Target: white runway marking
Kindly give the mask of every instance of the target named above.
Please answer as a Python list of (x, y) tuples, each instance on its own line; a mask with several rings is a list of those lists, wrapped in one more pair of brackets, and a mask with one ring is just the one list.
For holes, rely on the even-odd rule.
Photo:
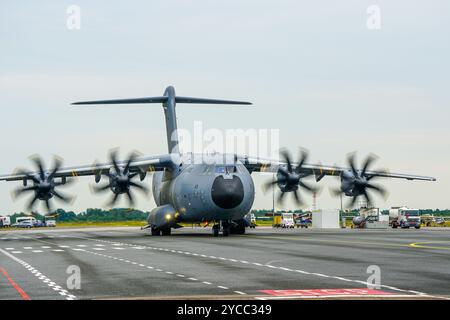
[[(83, 249), (83, 252), (88, 253), (107, 258), (115, 260), (120, 260), (126, 263), (129, 263), (133, 265), (137, 265), (141, 267), (157, 271), (158, 272), (163, 272), (169, 275), (173, 275), (177, 276), (181, 278), (186, 278), (186, 276), (182, 274), (174, 274), (173, 272), (169, 271), (165, 271), (161, 269), (152, 267), (153, 266), (147, 266), (144, 264), (133, 261), (121, 259), (115, 257), (100, 253), (88, 251)], [(199, 281), (198, 279), (193, 277), (190, 277), (186, 279), (188, 280), (195, 281)], [(225, 290), (231, 290), (227, 287), (223, 286), (216, 286), (219, 288)], [(241, 291), (233, 291), (236, 293), (243, 295), (247, 294)], [(208, 285), (212, 285), (212, 283), (210, 282), (204, 281), (200, 283), (202, 283)]]
[(246, 295), (246, 293), (239, 291), (233, 291), (236, 293), (242, 295)]
[[(347, 282), (350, 282), (367, 284), (368, 283), (360, 280), (355, 280), (342, 277), (338, 276), (327, 275), (320, 273), (316, 273), (308, 272), (303, 270), (293, 269), (279, 266), (275, 266), (266, 264), (262, 264), (255, 262), (251, 262), (244, 260), (238, 260), (230, 258), (212, 256), (208, 256), (204, 254), (190, 253), (189, 254), (193, 256), (199, 256), (203, 258), (214, 259), (218, 259), (226, 261), (235, 262), (245, 264), (251, 264), (268, 268), (281, 270), (287, 272), (295, 272), (307, 275), (326, 278), (329, 278)], [(380, 286), (394, 291), (404, 292), (408, 292), (415, 293), (410, 290), (406, 290), (391, 286), (385, 285)], [(119, 244), (112, 241), (102, 240), (91, 238), (81, 238), (84, 239), (94, 241), (98, 241), (114, 245)], [(142, 246), (151, 250), (156, 250), (161, 251), (172, 252), (174, 251), (164, 248), (159, 247), (154, 247)], [(137, 246), (134, 244), (120, 243), (120, 245), (127, 246)], [(174, 250), (177, 255), (180, 251), (184, 254), (187, 252)], [(426, 295), (426, 293), (421, 292), (417, 292), (417, 294)]]
[(0, 248), (0, 252), (7, 256), (27, 269), (35, 276), (44, 283), (48, 285), (50, 287), (54, 287), (53, 289), (58, 292), (61, 296), (64, 296), (66, 300), (72, 300), (76, 299), (76, 296), (69, 293), (67, 290), (63, 289), (59, 286), (54, 286), (57, 285), (53, 282), (51, 280), (36, 269), (26, 262), (16, 257), (8, 252), (1, 249)]

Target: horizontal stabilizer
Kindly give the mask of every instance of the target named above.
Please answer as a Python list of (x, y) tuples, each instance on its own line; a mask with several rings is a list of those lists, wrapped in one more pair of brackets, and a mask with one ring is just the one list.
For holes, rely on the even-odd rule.
[(222, 100), (215, 99), (199, 98), (188, 97), (176, 96), (175, 99), (176, 103), (182, 103), (203, 104), (225, 104), (246, 105), (250, 105), (253, 103), (242, 101)]
[(73, 105), (85, 105), (106, 104), (131, 104), (152, 103), (163, 103), (167, 101), (168, 97), (166, 96), (160, 96), (158, 97), (149, 97), (141, 98), (125, 99), (105, 100), (89, 101), (77, 102), (71, 104)]

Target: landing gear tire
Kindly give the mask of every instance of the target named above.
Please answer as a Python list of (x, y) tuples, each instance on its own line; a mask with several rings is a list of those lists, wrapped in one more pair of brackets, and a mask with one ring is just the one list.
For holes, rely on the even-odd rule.
[(213, 237), (218, 237), (219, 235), (220, 227), (217, 223), (216, 225), (213, 225), (212, 230)]
[(170, 236), (171, 234), (171, 228), (169, 227), (167, 228), (163, 228), (161, 231), (162, 236)]
[(233, 234), (245, 234), (245, 229), (246, 231), (245, 225), (245, 221), (243, 220), (235, 220), (233, 224), (232, 226), (231, 224), (230, 233)]
[(222, 233), (224, 237), (228, 237), (230, 233), (231, 226), (229, 221), (221, 221)]
[(152, 227), (151, 230), (151, 235), (154, 236), (160, 236), (161, 234), (161, 230), (158, 228), (156, 228)]

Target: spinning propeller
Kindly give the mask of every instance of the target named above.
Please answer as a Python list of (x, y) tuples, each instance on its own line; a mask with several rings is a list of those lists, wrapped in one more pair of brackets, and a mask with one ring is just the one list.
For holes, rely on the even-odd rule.
[(300, 180), (312, 174), (308, 173), (302, 172), (302, 168), (306, 161), (308, 157), (308, 153), (302, 149), (300, 159), (296, 167), (293, 166), (290, 155), (285, 149), (280, 152), (282, 159), (286, 164), (279, 167), (275, 180), (269, 182), (264, 185), (264, 189), (267, 190), (275, 185), (279, 186), (281, 192), (278, 198), (278, 202), (282, 204), (285, 194), (288, 192), (292, 192), (294, 196), (295, 200), (298, 205), (303, 205), (303, 201), (301, 200), (299, 191), (299, 187), (307, 191), (312, 193), (317, 191), (316, 188), (309, 186)]
[(355, 158), (353, 154), (350, 154), (347, 159), (350, 169), (342, 172), (341, 177), (341, 188), (333, 191), (334, 195), (339, 195), (343, 194), (353, 197), (349, 206), (352, 207), (359, 196), (363, 196), (367, 202), (367, 205), (372, 204), (371, 198), (369, 190), (372, 190), (380, 194), (385, 197), (387, 195), (387, 191), (381, 186), (372, 183), (372, 181), (380, 176), (372, 175), (367, 170), (376, 159), (375, 155), (369, 155), (366, 159), (361, 170), (358, 170), (355, 165)]
[[(60, 182), (55, 182), (55, 176), (62, 165), (62, 159), (55, 156), (53, 169), (49, 170), (44, 169), (44, 164), (41, 158), (37, 155), (29, 157), (37, 169), (37, 172), (32, 172), (22, 169), (17, 170), (17, 174), (22, 174), (26, 177), (24, 180), (24, 187), (20, 187), (14, 190), (12, 194), (14, 200), (19, 197), (27, 193), (31, 192), (35, 193), (33, 197), (29, 202), (26, 207), (28, 211), (32, 210), (37, 200), (45, 201), (46, 207), (49, 212), (52, 210), (50, 200), (55, 197), (65, 203), (72, 203), (75, 198), (64, 194), (56, 190), (56, 187), (69, 184), (73, 181), (62, 178)], [(27, 186), (27, 182), (29, 180), (33, 181), (33, 186)]]
[(134, 205), (134, 197), (132, 194), (132, 189), (133, 187), (147, 195), (149, 191), (147, 187), (143, 184), (132, 181), (133, 178), (139, 175), (142, 181), (145, 176), (140, 168), (135, 172), (131, 172), (130, 164), (136, 159), (137, 155), (135, 152), (131, 153), (127, 161), (117, 161), (117, 151), (110, 151), (110, 160), (113, 165), (109, 172), (102, 174), (109, 178), (109, 182), (103, 186), (93, 187), (92, 190), (96, 193), (102, 193), (110, 189), (114, 194), (107, 206), (113, 206), (118, 200), (119, 195), (126, 194), (128, 198), (130, 205)]

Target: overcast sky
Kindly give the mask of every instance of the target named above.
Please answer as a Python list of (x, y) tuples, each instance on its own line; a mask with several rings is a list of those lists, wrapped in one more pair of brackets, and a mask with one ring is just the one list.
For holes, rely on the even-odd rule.
[[(0, 0), (0, 99), (2, 152), (0, 173), (10, 173), (16, 166), (29, 167), (28, 155), (39, 153), (50, 163), (53, 153), (63, 157), (66, 165), (92, 164), (96, 159), (105, 161), (109, 148), (120, 147), (123, 155), (135, 149), (149, 155), (163, 154), (167, 151), (163, 112), (159, 105), (99, 107), (91, 108), (71, 107), (69, 103), (79, 100), (153, 96), (161, 95), (167, 85), (174, 85), (179, 95), (248, 100), (254, 102), (252, 107), (178, 105), (178, 127), (192, 130), (194, 121), (203, 121), (204, 128), (233, 129), (280, 129), (280, 145), (297, 154), (298, 145), (310, 150), (312, 162), (345, 165), (346, 153), (358, 151), (359, 159), (372, 152), (379, 156), (378, 166), (396, 172), (435, 176), (438, 182), (382, 181), (391, 193), (387, 201), (377, 198), (376, 204), (382, 208), (397, 205), (425, 208), (450, 208), (450, 91), (448, 87), (450, 80), (450, 2), (446, 0), (424, 1), (286, 1), (238, 0), (216, 1), (197, 0), (187, 1), (12, 1)], [(93, 178), (81, 178), (76, 185), (64, 189), (78, 196), (76, 203), (63, 208), (77, 210), (103, 206), (109, 197), (89, 194)], [(13, 203), (9, 192), (19, 184), (2, 182), (0, 186), (0, 213), (22, 210), (26, 199)], [(320, 184), (324, 189), (317, 199), (320, 207), (339, 207), (339, 200), (329, 196), (328, 187), (337, 185), (336, 179), (327, 177)], [(81, 10), (81, 30), (71, 30), (67, 27), (68, 5), (78, 5)], [(259, 184), (269, 178), (254, 175), (258, 187), (254, 208), (271, 207), (271, 196), (262, 194)], [(369, 29), (367, 8), (375, 3), (381, 11), (381, 29)], [(139, 197), (138, 208), (148, 210), (154, 207), (154, 200)], [(292, 202), (286, 202), (286, 208), (296, 208)]]

